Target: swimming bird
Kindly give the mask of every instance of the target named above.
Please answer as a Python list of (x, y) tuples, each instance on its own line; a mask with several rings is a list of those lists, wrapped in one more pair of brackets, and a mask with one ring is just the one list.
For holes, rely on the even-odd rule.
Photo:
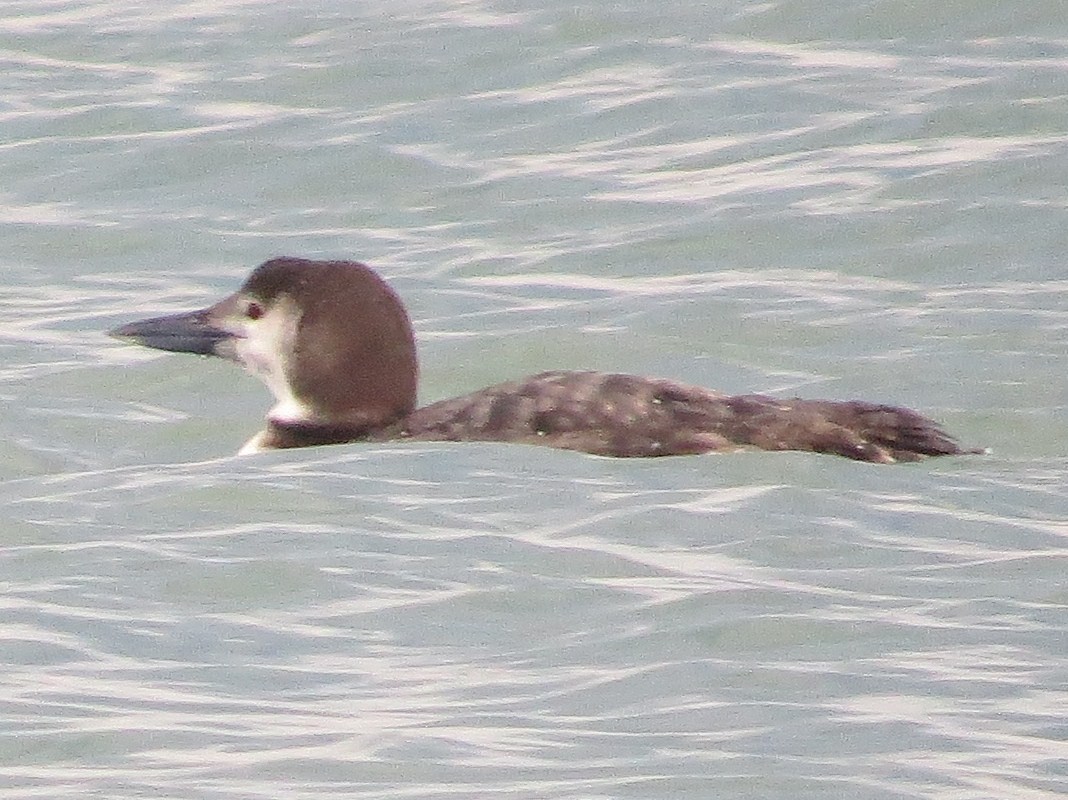
[(276, 398), (265, 427), (241, 448), (240, 455), (274, 449), (368, 441), (492, 441), (536, 444), (606, 456), (651, 457), (746, 449), (815, 451), (870, 462), (916, 461), (924, 457), (979, 452), (961, 449), (933, 420), (907, 408), (857, 401), (780, 399), (758, 394), (732, 396), (670, 380), (588, 371), (549, 371), (417, 408), (417, 355), (410, 319), (399, 297), (375, 271), (361, 263), (278, 257), (258, 266), (238, 291), (206, 309), (128, 323), (110, 332), (113, 337), (158, 349), (217, 356), (234, 361), (263, 380)]

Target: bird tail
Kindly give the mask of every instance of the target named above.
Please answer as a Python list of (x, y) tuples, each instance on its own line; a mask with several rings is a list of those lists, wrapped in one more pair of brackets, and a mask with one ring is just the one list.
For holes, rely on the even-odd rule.
[(773, 401), (775, 407), (769, 408), (769, 398), (758, 395), (744, 395), (729, 398), (737, 419), (749, 419), (755, 423), (739, 436), (755, 446), (771, 450), (801, 450), (835, 454), (856, 460), (881, 463), (921, 460), (925, 457), (983, 452), (975, 449), (963, 449), (933, 420), (907, 408), (856, 401), (803, 400)]

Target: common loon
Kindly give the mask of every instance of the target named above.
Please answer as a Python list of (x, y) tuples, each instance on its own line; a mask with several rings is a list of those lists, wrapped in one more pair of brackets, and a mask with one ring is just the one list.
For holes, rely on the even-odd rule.
[(239, 363), (266, 383), (278, 402), (268, 413), (266, 427), (241, 448), (240, 455), (273, 449), (363, 441), (493, 441), (529, 443), (616, 457), (654, 457), (751, 448), (829, 453), (867, 462), (915, 461), (924, 457), (979, 452), (961, 449), (934, 421), (909, 409), (857, 401), (783, 400), (756, 394), (732, 396), (668, 380), (586, 371), (549, 371), (416, 409), (417, 359), (412, 327), (402, 301), (377, 273), (361, 263), (281, 257), (260, 264), (238, 291), (204, 310), (131, 322), (110, 332), (111, 336), (157, 349), (217, 356)]

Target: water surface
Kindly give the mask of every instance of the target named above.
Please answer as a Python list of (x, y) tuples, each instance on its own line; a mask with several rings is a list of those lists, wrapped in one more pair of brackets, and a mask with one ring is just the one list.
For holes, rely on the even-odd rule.
[[(1068, 283), (1064, 267), (1068, 40), (1059, 3), (914, 5), (906, 3), (520, 4), (489, 2), (138, 3), (8, 3), (0, 14), (0, 170), (1, 442), (0, 797), (426, 798), (1055, 798), (1068, 792), (1065, 542), (1068, 528)], [(227, 364), (123, 347), (102, 332), (128, 319), (200, 306), (233, 289), (256, 263), (277, 254), (360, 258), (380, 268), (409, 304), (420, 343), (424, 402), (547, 368), (593, 368), (659, 375), (731, 391), (881, 400), (920, 408), (989, 455), (886, 468), (793, 452), (628, 461), (499, 444), (351, 446), (233, 458), (270, 403), (263, 387)]]

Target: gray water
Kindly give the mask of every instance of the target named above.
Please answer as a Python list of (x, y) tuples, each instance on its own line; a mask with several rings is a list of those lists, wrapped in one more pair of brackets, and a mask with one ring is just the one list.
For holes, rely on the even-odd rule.
[[(596, 4), (468, 2), (34, 2), (0, 5), (0, 386), (5, 412), (0, 419), (0, 798), (19, 798), (811, 798), (1058, 798), (1068, 792), (1068, 234), (1068, 28), (1062, 3), (753, 2)], [(424, 402), (548, 368), (595, 368), (664, 376), (728, 391), (878, 400), (918, 407), (988, 454), (886, 468), (797, 452), (629, 461), (508, 445), (357, 445), (233, 458), (271, 403), (263, 387), (228, 364), (122, 346), (102, 333), (129, 319), (200, 306), (235, 288), (255, 264), (275, 254), (361, 258), (385, 273), (410, 306), (420, 344)]]

